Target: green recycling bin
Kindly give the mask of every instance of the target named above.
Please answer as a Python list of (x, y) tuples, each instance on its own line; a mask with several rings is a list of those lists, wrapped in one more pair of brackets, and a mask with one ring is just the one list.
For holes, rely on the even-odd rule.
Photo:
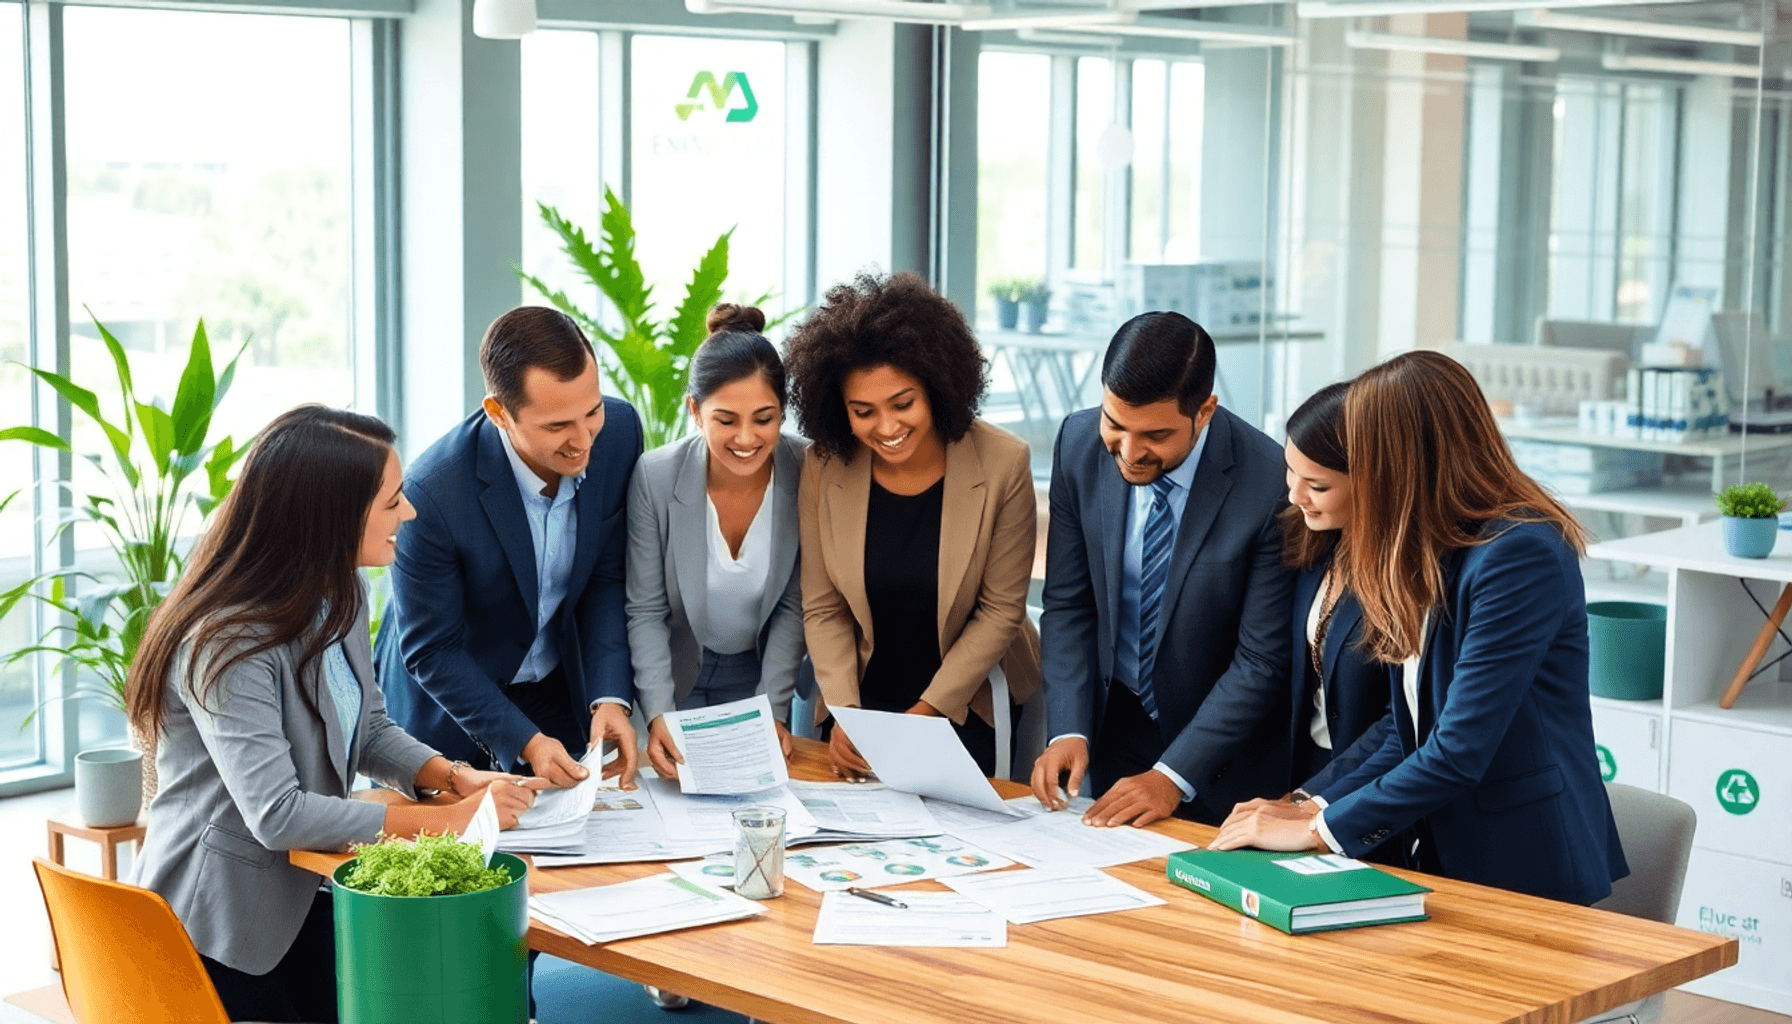
[(332, 875), (339, 1013), (341, 1024), (526, 1024), (528, 1019), (527, 932), (527, 867), (519, 858), (495, 853), (491, 865), (506, 870), (513, 880), (500, 888), (457, 896), (394, 897), (357, 892), (342, 884), (357, 863), (353, 859), (338, 868)]
[(1663, 690), (1667, 609), (1663, 605), (1648, 603), (1608, 601), (1589, 603), (1587, 609), (1590, 649), (1590, 690), (1596, 696), (1628, 700), (1660, 699)]

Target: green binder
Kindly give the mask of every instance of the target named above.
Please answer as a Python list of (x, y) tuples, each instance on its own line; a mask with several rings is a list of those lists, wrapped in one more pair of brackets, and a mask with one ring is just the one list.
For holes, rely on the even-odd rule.
[(1167, 869), (1169, 880), (1289, 934), (1296, 934), (1425, 919), (1424, 894), (1432, 890), (1386, 873), (1360, 861), (1332, 854), (1279, 853), (1254, 850), (1219, 851), (1195, 850), (1169, 855)]

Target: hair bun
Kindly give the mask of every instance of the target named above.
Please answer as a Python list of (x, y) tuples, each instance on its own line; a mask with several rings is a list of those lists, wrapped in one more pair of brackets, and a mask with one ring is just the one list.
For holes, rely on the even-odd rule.
[(707, 330), (712, 334), (728, 331), (745, 331), (755, 333), (763, 332), (766, 322), (765, 314), (757, 307), (740, 305), (731, 303), (720, 303), (709, 312), (706, 321)]

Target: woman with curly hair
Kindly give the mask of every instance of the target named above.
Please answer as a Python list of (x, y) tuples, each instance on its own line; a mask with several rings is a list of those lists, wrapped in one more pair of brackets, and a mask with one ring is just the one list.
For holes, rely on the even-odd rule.
[[(798, 422), (812, 442), (802, 475), (799, 502), (805, 633), (821, 694), (827, 705), (947, 717), (985, 774), (995, 774), (997, 729), (1040, 683), (1038, 639), (1024, 612), (1035, 548), (1036, 510), (1028, 447), (1023, 441), (975, 416), (987, 382), (986, 362), (960, 310), (912, 273), (865, 275), (831, 290), (788, 342), (785, 361)], [(871, 771), (844, 731), (835, 726), (828, 740), (835, 774), (857, 780)], [(989, 677), (1000, 666), (1009, 686), (1009, 700), (996, 706)]]

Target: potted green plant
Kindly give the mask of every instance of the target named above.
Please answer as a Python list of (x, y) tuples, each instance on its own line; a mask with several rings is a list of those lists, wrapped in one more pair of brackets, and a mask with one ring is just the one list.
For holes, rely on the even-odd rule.
[(989, 293), (996, 303), (998, 325), (1001, 330), (1012, 331), (1017, 329), (1020, 306), (1020, 294), (1026, 283), (1012, 279), (998, 279), (989, 286)]
[(1778, 533), (1778, 516), (1787, 504), (1769, 485), (1761, 482), (1730, 485), (1716, 496), (1716, 504), (1723, 517), (1723, 534), (1726, 550), (1733, 557), (1764, 558), (1773, 552)]
[[(706, 314), (723, 298), (732, 229), (723, 233), (701, 259), (670, 319), (655, 318), (652, 291), (634, 254), (635, 237), (629, 208), (610, 190), (606, 189), (599, 246), (594, 246), (581, 229), (548, 204), (537, 204), (543, 221), (562, 239), (563, 249), (578, 270), (609, 301), (622, 324), (620, 332), (606, 327), (592, 314), (577, 307), (568, 296), (518, 268), (518, 275), (607, 348), (614, 361), (603, 366), (615, 394), (632, 404), (642, 420), (645, 447), (650, 451), (684, 435), (690, 421), (683, 408), (691, 356), (706, 337)], [(773, 295), (769, 291), (747, 302), (762, 307)], [(787, 320), (793, 312), (767, 322), (767, 330)]]
[(1051, 290), (1042, 278), (1021, 283), (1018, 293), (1019, 301), (1026, 306), (1026, 330), (1031, 333), (1041, 333), (1047, 318), (1049, 302), (1052, 294)]
[[(229, 471), (243, 454), (230, 437), (210, 441), (213, 414), (229, 389), (241, 351), (216, 374), (203, 321), (197, 325), (172, 403), (139, 397), (125, 349), (104, 325), (93, 320), (116, 372), (118, 416), (107, 416), (99, 395), (62, 375), (36, 367), (26, 368), (99, 429), (106, 443), (100, 452), (75, 452), (66, 439), (30, 425), (0, 430), (0, 440), (16, 440), (84, 457), (75, 464), (95, 487), (74, 478), (63, 486), (72, 503), (52, 537), (80, 523), (95, 528), (111, 548), (118, 567), (113, 573), (58, 568), (27, 580), (0, 595), (0, 617), (28, 597), (41, 603), (50, 623), (37, 643), (6, 654), (4, 665), (41, 653), (80, 673), (72, 697), (100, 700), (124, 711), (126, 679), (150, 615), (179, 577), (194, 530), (229, 492)], [(153, 751), (124, 751), (113, 747), (76, 754), (77, 800), (89, 825), (129, 824), (154, 791)], [(97, 479), (84, 471), (87, 464), (97, 470)]]
[(333, 914), (337, 954), (339, 1016), (343, 1024), (370, 1024), (404, 1020), (454, 1024), (522, 1024), (528, 1017), (527, 943), (527, 867), (518, 857), (497, 852), (487, 865), (481, 846), (450, 836), (424, 836), (414, 840), (389, 838), (354, 849), (356, 856), (333, 871)]

